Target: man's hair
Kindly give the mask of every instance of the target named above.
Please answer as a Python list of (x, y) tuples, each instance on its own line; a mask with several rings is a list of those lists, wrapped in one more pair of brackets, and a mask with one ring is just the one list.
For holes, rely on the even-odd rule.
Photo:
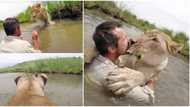
[(95, 45), (100, 54), (104, 56), (104, 55), (108, 53), (108, 47), (117, 47), (118, 39), (114, 33), (112, 32), (116, 27), (120, 27), (122, 26), (121, 23), (114, 21), (108, 21), (104, 22), (96, 27), (96, 29), (93, 35), (93, 39), (95, 43)]
[(5, 20), (3, 24), (4, 29), (6, 34), (9, 35), (13, 35), (14, 34), (17, 27), (19, 27), (19, 21), (15, 18), (9, 18), (5, 19)]

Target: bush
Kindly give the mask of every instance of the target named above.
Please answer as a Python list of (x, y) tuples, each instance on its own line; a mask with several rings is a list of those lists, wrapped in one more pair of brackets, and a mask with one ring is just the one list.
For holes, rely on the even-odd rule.
[(49, 2), (45, 3), (47, 4), (47, 9), (50, 14), (52, 18), (52, 19), (56, 19), (69, 18), (77, 18), (82, 16), (82, 2), (80, 1), (57, 1), (53, 2)]
[(31, 21), (31, 16), (32, 12), (31, 14), (32, 10), (31, 12), (31, 7), (29, 7), (26, 9), (27, 10), (21, 13), (16, 17), (19, 21), (21, 23), (23, 23)]

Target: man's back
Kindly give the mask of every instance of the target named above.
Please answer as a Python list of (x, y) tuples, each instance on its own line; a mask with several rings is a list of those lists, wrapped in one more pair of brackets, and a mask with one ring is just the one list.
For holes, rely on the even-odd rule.
[(33, 49), (32, 45), (27, 41), (21, 39), (21, 38), (13, 36), (7, 36), (5, 39), (0, 42), (0, 53), (30, 53), (37, 52), (37, 53), (41, 51), (39, 50), (37, 50)]

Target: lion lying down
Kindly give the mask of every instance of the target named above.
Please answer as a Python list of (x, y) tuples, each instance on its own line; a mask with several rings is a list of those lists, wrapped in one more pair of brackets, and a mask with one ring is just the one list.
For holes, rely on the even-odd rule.
[[(174, 42), (165, 34), (161, 32), (156, 30), (151, 30), (153, 31), (146, 32), (140, 37), (130, 46), (125, 55), (120, 56), (117, 63), (120, 67), (125, 67), (133, 69), (138, 71), (144, 74), (144, 78), (143, 76), (133, 75), (134, 80), (130, 81), (135, 81), (135, 86), (137, 85), (142, 85), (146, 83), (147, 81), (156, 76), (158, 76), (159, 72), (163, 70), (167, 65), (168, 61), (168, 55), (170, 54), (174, 54), (181, 50), (182, 48), (180, 45)], [(89, 48), (84, 50), (85, 58), (85, 63), (89, 63), (94, 59), (92, 58), (98, 54), (95, 48)], [(107, 78), (115, 79), (110, 77), (114, 76), (111, 74), (118, 75), (114, 77), (120, 78), (119, 77), (120, 75), (123, 79), (125, 75), (126, 76), (124, 80), (128, 80), (127, 77), (128, 73), (121, 70), (121, 73), (120, 71), (116, 72), (110, 72), (110, 74)], [(118, 81), (118, 83), (112, 85), (112, 82), (110, 85), (109, 81), (106, 83), (108, 86), (112, 86), (110, 90), (113, 90), (118, 87), (122, 87), (122, 84), (119, 83), (121, 83), (125, 84), (125, 82), (120, 82)], [(118, 80), (111, 80), (113, 81), (117, 81)], [(139, 78), (142, 77), (142, 79)], [(130, 85), (133, 86), (134, 86), (134, 85)]]
[(19, 76), (15, 79), (16, 87), (16, 95), (12, 97), (10, 101), (9, 101), (7, 105), (10, 106), (53, 106), (53, 103), (45, 96), (44, 91), (44, 87), (47, 81), (47, 75), (43, 74), (36, 74), (34, 75), (31, 76), (33, 77), (29, 77), (29, 75), (23, 75)]

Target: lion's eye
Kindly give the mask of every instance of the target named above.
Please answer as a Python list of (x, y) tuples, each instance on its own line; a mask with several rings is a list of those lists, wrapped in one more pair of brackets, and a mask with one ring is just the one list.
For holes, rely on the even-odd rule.
[(158, 38), (154, 38), (151, 40), (158, 42), (159, 41)]

